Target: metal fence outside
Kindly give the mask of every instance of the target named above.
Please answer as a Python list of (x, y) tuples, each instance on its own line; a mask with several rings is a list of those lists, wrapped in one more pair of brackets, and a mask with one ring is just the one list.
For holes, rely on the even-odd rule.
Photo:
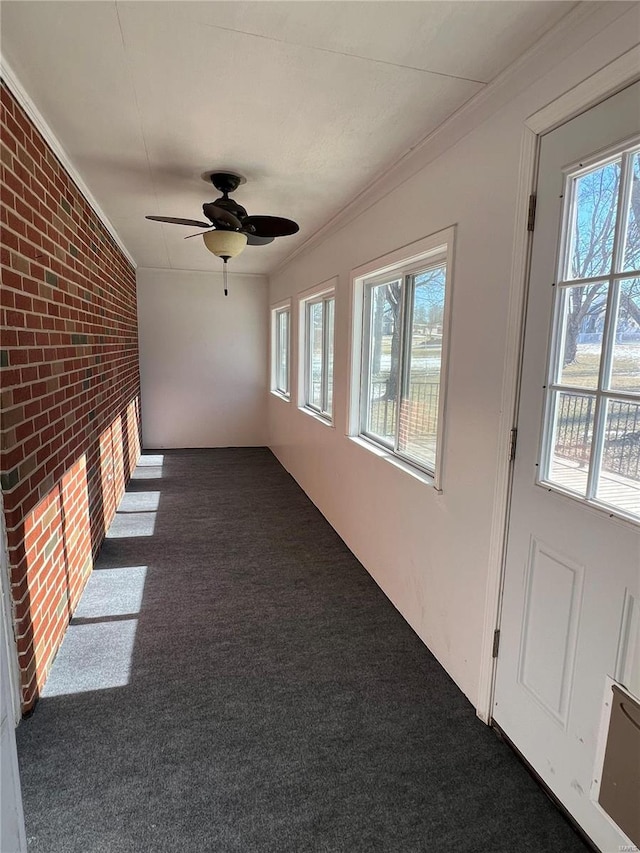
[[(640, 480), (640, 403), (612, 401), (609, 405), (602, 463), (602, 470), (636, 480)], [(595, 398), (591, 396), (565, 393), (560, 393), (558, 403), (555, 445), (555, 452), (557, 456), (585, 463), (589, 461), (595, 411)]]
[[(602, 470), (640, 482), (640, 403), (612, 401), (609, 406), (602, 462)], [(587, 464), (589, 460), (595, 410), (595, 397), (587, 395), (561, 393), (559, 397), (555, 442), (555, 452), (557, 456)], [(411, 381), (409, 387), (409, 399), (412, 405), (411, 431), (414, 436), (430, 436), (435, 434), (437, 427), (439, 392), (439, 383)], [(396, 427), (396, 398), (388, 398), (388, 379), (371, 383), (371, 394), (369, 412), (369, 430), (378, 436), (393, 437)]]

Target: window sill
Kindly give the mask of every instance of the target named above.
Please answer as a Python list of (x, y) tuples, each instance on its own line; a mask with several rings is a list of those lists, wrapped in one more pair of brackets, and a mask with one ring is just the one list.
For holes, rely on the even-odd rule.
[(276, 390), (271, 389), (271, 395), (285, 402), (289, 403), (291, 400), (290, 395), (285, 394)]
[(349, 440), (389, 463), (412, 477), (420, 482), (433, 488), (437, 494), (442, 494), (442, 489), (435, 488), (435, 481), (433, 476), (422, 470), (414, 466), (409, 462), (398, 457), (394, 454), (377, 444), (360, 435), (356, 436), (348, 436)]
[(334, 424), (332, 420), (316, 411), (305, 406), (299, 406), (299, 411), (311, 417), (315, 420), (327, 427), (334, 428)]

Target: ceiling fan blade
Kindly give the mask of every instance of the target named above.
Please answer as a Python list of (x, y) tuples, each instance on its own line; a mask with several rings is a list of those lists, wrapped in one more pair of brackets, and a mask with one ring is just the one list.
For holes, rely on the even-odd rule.
[(259, 237), (277, 237), (290, 235), (296, 233), (299, 229), (299, 225), (292, 220), (280, 217), (258, 215), (256, 216), (249, 216), (243, 220), (242, 226), (244, 230)]
[(211, 228), (211, 224), (206, 222), (197, 221), (197, 220), (172, 217), (154, 216), (146, 216), (145, 218), (149, 220), (157, 221), (172, 224), (178, 224), (193, 227)]
[(183, 239), (189, 239), (194, 237), (198, 237), (202, 236), (210, 231), (218, 230), (214, 228), (209, 228), (209, 230), (208, 231), (204, 231), (198, 232), (194, 234), (189, 235)]
[(205, 203), (203, 206), (203, 212), (211, 221), (215, 226), (223, 228), (230, 228), (239, 230), (242, 226), (240, 220), (233, 214), (223, 208), (218, 206), (213, 203)]
[(254, 246), (266, 245), (274, 241), (274, 237), (267, 237), (257, 236), (254, 234), (247, 234), (247, 245)]

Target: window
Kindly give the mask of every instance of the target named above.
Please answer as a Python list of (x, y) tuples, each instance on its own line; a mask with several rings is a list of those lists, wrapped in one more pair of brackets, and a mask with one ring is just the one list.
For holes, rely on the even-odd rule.
[(362, 339), (360, 367), (360, 393), (358, 417), (358, 434), (432, 476), (438, 489), (443, 423), (443, 386), (446, 364), (450, 263), (453, 238), (453, 229), (420, 243), (434, 248), (356, 279), (362, 291)]
[(307, 298), (301, 303), (304, 307), (304, 333), (305, 349), (304, 376), (302, 384), (303, 406), (326, 420), (331, 420), (333, 411), (333, 369), (335, 297), (333, 289)]
[(540, 481), (636, 521), (640, 520), (640, 202), (640, 144), (632, 145), (596, 162), (584, 163), (566, 173), (559, 267), (555, 291), (554, 321), (546, 396), (545, 425), (540, 468)]
[(288, 303), (279, 307), (274, 308), (272, 312), (272, 378), (271, 387), (273, 392), (287, 398), (290, 396), (290, 307)]

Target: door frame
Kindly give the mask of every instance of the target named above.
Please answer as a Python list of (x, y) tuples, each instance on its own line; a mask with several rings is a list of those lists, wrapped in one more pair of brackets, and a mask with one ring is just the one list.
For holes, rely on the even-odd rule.
[(506, 341), (501, 399), (501, 415), (499, 425), (499, 453), (496, 474), (496, 496), (492, 518), (490, 539), (489, 571), (486, 589), (478, 693), (476, 714), (486, 724), (491, 724), (496, 670), (498, 658), (494, 656), (494, 636), (500, 625), (502, 592), (506, 560), (506, 549), (512, 488), (511, 430), (516, 427), (521, 375), (532, 232), (528, 231), (529, 199), (536, 189), (540, 137), (640, 79), (640, 46), (635, 46), (525, 120), (521, 141), (514, 244), (512, 253)]

